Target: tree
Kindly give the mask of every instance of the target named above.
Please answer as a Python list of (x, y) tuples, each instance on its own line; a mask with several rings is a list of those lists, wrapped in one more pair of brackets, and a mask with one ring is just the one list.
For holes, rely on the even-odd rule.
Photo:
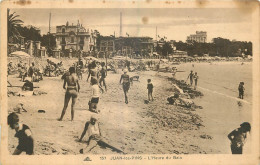
[(17, 18), (21, 16), (20, 15), (16, 15), (16, 13), (15, 12), (11, 14), (8, 13), (10, 13), (10, 9), (7, 10), (7, 14), (8, 20), (7, 18), (8, 23), (7, 24), (8, 32), (7, 37), (8, 35), (8, 43), (9, 43), (11, 38), (12, 38), (17, 41), (19, 40), (19, 36), (21, 36), (19, 31), (20, 31), (21, 26), (23, 23), (23, 21)]
[(165, 57), (167, 57), (167, 55), (172, 53), (173, 51), (172, 47), (171, 46), (168, 42), (165, 42), (162, 48), (162, 55)]
[(42, 46), (49, 47), (47, 48), (54, 49), (56, 46), (56, 40), (54, 35), (52, 34), (48, 34), (50, 33), (47, 34), (42, 36), (41, 38), (41, 42)]

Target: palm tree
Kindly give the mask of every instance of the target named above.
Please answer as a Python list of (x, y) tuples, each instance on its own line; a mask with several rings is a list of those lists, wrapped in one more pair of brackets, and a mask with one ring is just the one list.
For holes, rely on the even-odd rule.
[(7, 18), (8, 22), (8, 44), (9, 42), (10, 37), (14, 38), (14, 39), (18, 40), (19, 36), (20, 36), (20, 32), (19, 31), (21, 26), (23, 22), (23, 21), (17, 18), (21, 16), (20, 15), (16, 15), (15, 12), (9, 15), (10, 9), (8, 9), (7, 12), (8, 20)]

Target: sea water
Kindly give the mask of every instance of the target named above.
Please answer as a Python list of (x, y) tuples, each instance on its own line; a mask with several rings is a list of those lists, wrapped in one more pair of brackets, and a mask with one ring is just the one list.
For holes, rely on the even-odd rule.
[[(194, 99), (196, 104), (201, 106), (204, 108), (201, 110), (197, 110), (197, 112), (202, 118), (204, 122), (205, 127), (203, 128), (205, 132), (213, 137), (212, 142), (212, 147), (216, 148), (221, 153), (231, 153), (230, 148), (230, 142), (226, 136), (233, 130), (239, 127), (241, 123), (246, 122), (252, 122), (252, 85), (253, 87), (252, 78), (252, 63), (248, 62), (243, 64), (240, 62), (224, 62), (220, 63), (194, 63), (194, 68), (191, 63), (182, 64), (177, 67), (179, 71), (185, 71), (183, 72), (177, 72), (176, 77), (178, 79), (187, 81), (188, 84), (190, 79), (186, 80), (190, 71), (197, 72), (199, 77), (197, 90), (201, 91), (204, 95), (203, 97)], [(244, 82), (245, 92), (243, 100), (238, 98), (238, 86), (240, 82)], [(244, 153), (250, 153), (250, 135), (244, 149)]]

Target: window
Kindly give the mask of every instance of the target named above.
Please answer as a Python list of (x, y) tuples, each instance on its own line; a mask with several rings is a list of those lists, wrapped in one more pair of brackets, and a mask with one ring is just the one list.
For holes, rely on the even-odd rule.
[(74, 43), (74, 37), (71, 37), (71, 43)]
[(65, 29), (63, 27), (62, 32), (63, 33), (65, 33)]
[(62, 44), (66, 44), (65, 39), (65, 37), (62, 37), (61, 45)]
[(80, 41), (83, 42), (84, 41), (84, 37), (80, 37)]
[(63, 44), (62, 46), (62, 51), (66, 50), (65, 49), (65, 46)]

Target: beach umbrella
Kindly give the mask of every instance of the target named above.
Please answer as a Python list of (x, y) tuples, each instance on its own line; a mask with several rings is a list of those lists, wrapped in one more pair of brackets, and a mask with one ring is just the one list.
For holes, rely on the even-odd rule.
[(24, 58), (30, 58), (31, 56), (25, 52), (21, 51), (14, 51), (16, 52), (12, 52), (9, 56), (9, 57), (13, 57)]

